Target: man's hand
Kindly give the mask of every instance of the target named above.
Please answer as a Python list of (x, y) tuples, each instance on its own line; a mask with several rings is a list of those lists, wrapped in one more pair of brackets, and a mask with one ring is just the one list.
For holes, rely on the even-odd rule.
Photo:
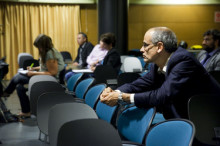
[(100, 99), (105, 98), (107, 96), (108, 96), (109, 93), (114, 91), (109, 87), (108, 87), (106, 88), (105, 88), (100, 96)]
[(108, 87), (108, 88), (105, 89), (100, 96), (100, 98), (101, 102), (102, 102), (110, 106), (114, 106), (117, 105), (118, 101), (118, 99), (119, 93), (115, 91)]
[(95, 66), (90, 66), (90, 68), (93, 72), (96, 68)]
[(90, 68), (93, 72), (95, 70), (97, 65), (99, 62), (99, 60), (97, 60), (97, 61), (93, 63), (90, 65)]

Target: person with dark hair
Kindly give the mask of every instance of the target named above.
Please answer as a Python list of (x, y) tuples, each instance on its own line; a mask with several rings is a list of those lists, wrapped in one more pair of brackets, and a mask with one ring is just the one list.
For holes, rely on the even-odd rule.
[(209, 30), (203, 34), (203, 40), (202, 45), (204, 50), (201, 51), (197, 56), (197, 58), (208, 72), (212, 71), (216, 71), (220, 70), (220, 31), (216, 29), (211, 29)]
[[(116, 41), (115, 36), (113, 33), (105, 33), (100, 36), (100, 43), (96, 45), (90, 54), (87, 58), (87, 68), (89, 68), (93, 71), (95, 70), (96, 66), (101, 65), (107, 65), (111, 66), (115, 69), (116, 73), (119, 73), (121, 64), (120, 55), (116, 50), (117, 49), (114, 49)], [(69, 72), (65, 74), (65, 80), (67, 81), (71, 76), (75, 74), (75, 72)], [(92, 75), (91, 73), (90, 75)]]
[(99, 61), (93, 63), (90, 67), (92, 71), (94, 71), (97, 65), (107, 65), (111, 66), (115, 69), (116, 73), (119, 73), (121, 65), (120, 55), (116, 50), (114, 47), (115, 47), (116, 41), (115, 35), (112, 33), (105, 33), (100, 36), (100, 47), (108, 51), (108, 52), (102, 61), (99, 60)]
[(73, 63), (73, 67), (74, 66), (81, 68), (85, 68), (87, 65), (87, 64), (86, 60), (89, 55), (93, 49), (93, 47), (94, 47), (92, 43), (89, 42), (86, 34), (82, 32), (79, 32), (77, 36), (77, 41), (79, 45), (77, 57), (75, 59)]
[(40, 66), (38, 67), (29, 67), (27, 68), (28, 70), (27, 74), (25, 74), (17, 73), (12, 79), (9, 84), (4, 91), (3, 95), (1, 96), (5, 97), (9, 97), (12, 92), (16, 89), (19, 98), (22, 111), (20, 112), (18, 116), (21, 117), (30, 117), (31, 113), (30, 109), (30, 105), (28, 96), (26, 94), (27, 89), (23, 85), (28, 83), (30, 78), (31, 77), (35, 75), (49, 75), (54, 76), (58, 81), (59, 79), (59, 74), (64, 68), (64, 63), (62, 55), (54, 48), (51, 38), (48, 36), (43, 34), (39, 34), (41, 35), (38, 35), (34, 42), (34, 46), (38, 48), (40, 59)]
[(199, 94), (220, 94), (220, 87), (218, 83), (212, 78), (194, 56), (189, 52), (181, 47), (177, 48), (177, 41), (176, 36), (173, 31), (168, 28), (164, 27), (155, 27), (148, 30), (145, 34), (143, 41), (143, 45), (140, 51), (142, 52), (144, 60), (147, 63), (152, 62), (150, 72), (134, 81), (131, 83), (125, 84), (119, 87), (115, 91), (108, 87), (104, 90), (100, 96), (100, 101), (108, 105), (113, 106), (121, 102), (134, 103), (137, 107), (142, 108), (156, 107), (158, 112), (161, 112), (166, 119), (175, 118), (188, 118), (188, 112), (187, 108), (188, 100), (193, 96)]

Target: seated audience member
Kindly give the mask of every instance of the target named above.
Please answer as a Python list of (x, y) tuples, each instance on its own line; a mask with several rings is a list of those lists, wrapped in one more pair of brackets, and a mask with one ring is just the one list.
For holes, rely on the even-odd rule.
[(113, 90), (109, 87), (104, 90), (100, 97), (101, 102), (113, 106), (121, 102), (134, 103), (137, 107), (142, 108), (156, 107), (158, 111), (162, 113), (166, 119), (175, 118), (188, 118), (187, 109), (187, 104), (189, 99), (193, 96), (199, 94), (220, 94), (220, 88), (218, 84), (207, 72), (194, 56), (189, 52), (181, 47), (177, 48), (177, 41), (176, 36), (174, 32), (168, 28), (164, 27), (155, 27), (148, 30), (145, 34), (143, 41), (143, 45), (141, 49), (144, 59), (146, 63), (152, 62), (153, 63), (151, 67), (150, 72), (131, 83), (125, 84), (117, 88), (117, 90)]
[(79, 32), (77, 37), (77, 41), (79, 45), (77, 57), (75, 59), (73, 63), (74, 66), (81, 68), (86, 68), (87, 66), (87, 61), (86, 63), (87, 58), (93, 49), (94, 46), (89, 42), (88, 41), (87, 35), (85, 33), (81, 32)]
[[(108, 51), (108, 50), (101, 48), (99, 44), (97, 44), (93, 49), (89, 56), (88, 56), (86, 61), (88, 65), (87, 64), (87, 68), (90, 68), (91, 65), (96, 62), (100, 62), (104, 58)], [(75, 74), (75, 73), (70, 71), (71, 72), (67, 72), (65, 75), (65, 80), (67, 81), (71, 76)]]
[(109, 51), (105, 49), (101, 47), (100, 48), (100, 44), (97, 44), (93, 49), (89, 56), (87, 58), (87, 65), (88, 63), (87, 68), (90, 68), (93, 63), (97, 62), (101, 62), (104, 58), (108, 52)]
[(30, 104), (28, 96), (26, 94), (27, 89), (23, 85), (28, 83), (30, 78), (31, 77), (35, 75), (49, 75), (54, 76), (58, 81), (59, 79), (59, 74), (64, 68), (64, 63), (62, 55), (54, 48), (51, 38), (49, 36), (42, 34), (41, 34), (35, 39), (34, 44), (34, 46), (38, 48), (39, 53), (40, 57), (40, 66), (38, 67), (28, 67), (28, 71), (27, 74), (23, 74), (17, 73), (12, 79), (9, 84), (6, 88), (3, 94), (3, 96), (8, 97), (11, 95), (16, 88), (17, 92), (20, 102), (22, 112), (17, 116), (24, 117), (30, 117), (31, 113), (30, 108)]
[(197, 58), (208, 72), (212, 71), (216, 71), (220, 70), (220, 31), (216, 29), (211, 29), (204, 33), (203, 38), (203, 43), (202, 41), (203, 49), (205, 49), (201, 51), (197, 56)]
[(104, 58), (105, 59), (97, 61), (92, 64), (91, 65), (90, 67), (92, 71), (94, 71), (97, 65), (108, 65), (113, 67), (117, 73), (119, 73), (121, 65), (121, 62), (120, 55), (114, 47), (115, 47), (116, 39), (115, 40), (115, 35), (112, 33), (104, 33), (106, 34), (102, 34), (100, 38), (100, 47), (108, 51), (108, 52)]
[[(88, 62), (91, 70), (94, 71), (97, 65), (109, 65), (113, 67), (117, 73), (120, 71), (121, 62), (120, 58), (120, 54), (118, 53), (114, 47), (115, 47), (116, 40), (115, 39), (115, 35), (112, 33), (105, 33), (100, 36), (100, 44), (99, 48), (96, 48), (91, 54), (91, 56), (89, 56), (87, 61), (89, 61), (91, 62)], [(70, 73), (66, 73), (65, 78), (67, 81), (74, 73), (72, 72), (68, 72)], [(102, 57), (99, 58), (97, 55), (98, 54), (94, 55), (94, 53), (99, 51), (102, 50)], [(93, 60), (96, 61), (92, 63), (91, 59), (93, 55), (100, 59), (97, 59), (93, 58)]]

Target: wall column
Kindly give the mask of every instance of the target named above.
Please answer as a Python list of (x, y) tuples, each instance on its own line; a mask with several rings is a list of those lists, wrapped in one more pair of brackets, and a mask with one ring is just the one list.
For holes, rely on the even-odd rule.
[(100, 38), (100, 35), (104, 33), (111, 32), (115, 34), (116, 36), (117, 41), (116, 42), (116, 48), (121, 55), (124, 54), (126, 54), (128, 49), (128, 16), (127, 11), (128, 13), (128, 1), (126, 0), (98, 0), (98, 38)]

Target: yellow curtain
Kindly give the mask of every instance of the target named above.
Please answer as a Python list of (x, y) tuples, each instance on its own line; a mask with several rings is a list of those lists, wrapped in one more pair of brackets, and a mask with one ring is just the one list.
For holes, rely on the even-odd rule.
[(31, 54), (35, 59), (39, 58), (38, 54), (38, 50), (33, 46), (33, 42), (37, 35), (41, 33), (45, 34), (51, 37), (55, 48), (60, 51), (69, 51), (74, 59), (76, 57), (78, 45), (77, 42), (77, 33), (81, 30), (80, 19), (80, 9), (79, 5), (71, 5), (49, 4), (37, 4), (17, 3), (13, 3), (1, 2), (0, 7), (0, 57), (6, 56), (6, 61), (9, 65), (9, 72), (6, 77), (7, 80), (14, 76), (17, 72), (18, 67), (17, 58), (18, 54), (22, 52), (26, 52)]

